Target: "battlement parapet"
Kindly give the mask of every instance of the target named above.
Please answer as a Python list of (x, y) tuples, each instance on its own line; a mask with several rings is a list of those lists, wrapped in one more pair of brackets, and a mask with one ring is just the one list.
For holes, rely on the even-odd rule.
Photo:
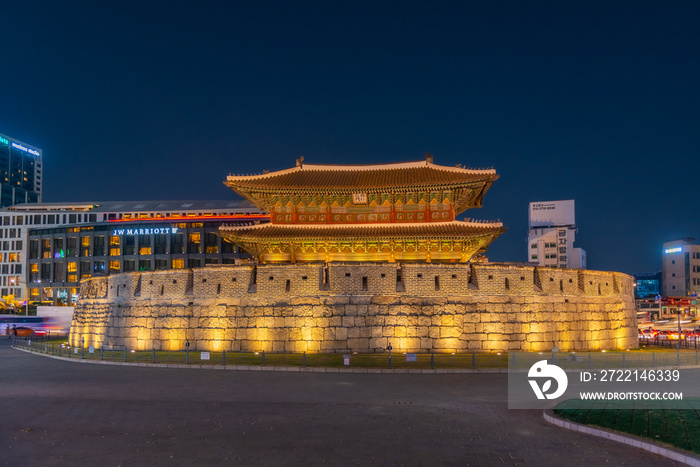
[(82, 282), (81, 294), (82, 298), (117, 300), (135, 299), (176, 299), (187, 296), (194, 298), (213, 298), (244, 294), (255, 294), (264, 298), (285, 300), (299, 296), (352, 295), (383, 295), (439, 297), (476, 294), (503, 295), (557, 295), (595, 297), (631, 295), (633, 291), (633, 280), (631, 276), (616, 272), (550, 268), (496, 263), (474, 264), (404, 263), (307, 263), (278, 265), (272, 264), (211, 267), (190, 269), (126, 273), (106, 277), (87, 279)]

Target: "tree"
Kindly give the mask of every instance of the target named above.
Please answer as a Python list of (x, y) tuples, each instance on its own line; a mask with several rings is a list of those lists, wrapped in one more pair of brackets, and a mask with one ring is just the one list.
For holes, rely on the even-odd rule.
[(0, 302), (0, 308), (5, 310), (9, 310), (10, 312), (14, 313), (20, 308), (21, 304), (18, 300), (17, 301), (12, 293), (8, 295), (3, 295), (2, 298), (3, 302)]

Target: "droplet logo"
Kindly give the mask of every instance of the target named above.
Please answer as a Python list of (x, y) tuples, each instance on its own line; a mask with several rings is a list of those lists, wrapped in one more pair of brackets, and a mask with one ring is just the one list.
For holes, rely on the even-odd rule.
[[(548, 364), (546, 360), (542, 360), (535, 363), (530, 369), (528, 373), (528, 378), (535, 378), (535, 380), (531, 379), (528, 380), (538, 399), (555, 399), (561, 396), (565, 392), (568, 385), (568, 378), (565, 372), (559, 366), (552, 364)], [(552, 379), (556, 381), (557, 387), (553, 393), (548, 393), (552, 385)], [(545, 380), (541, 387), (537, 379)]]

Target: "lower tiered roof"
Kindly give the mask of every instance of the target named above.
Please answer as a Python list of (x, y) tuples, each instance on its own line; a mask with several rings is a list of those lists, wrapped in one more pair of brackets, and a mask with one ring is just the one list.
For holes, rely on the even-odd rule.
[(269, 224), (242, 226), (225, 226), (220, 228), (219, 234), (226, 239), (237, 244), (263, 262), (328, 261), (430, 261), (467, 262), (477, 253), (482, 253), (491, 242), (506, 230), (500, 222), (469, 222), (453, 221), (449, 222), (410, 224), (315, 225), (291, 225)]

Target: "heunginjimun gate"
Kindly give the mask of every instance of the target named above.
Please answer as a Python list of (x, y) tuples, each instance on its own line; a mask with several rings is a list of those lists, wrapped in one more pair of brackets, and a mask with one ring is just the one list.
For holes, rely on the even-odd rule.
[(270, 213), (271, 223), (258, 225), (221, 227), (218, 234), (235, 243), (265, 263), (324, 261), (405, 261), (464, 262), (477, 260), (491, 242), (506, 230), (500, 222), (456, 221), (456, 215), (470, 208), (481, 207), (484, 195), (498, 176), (494, 169), (476, 170), (436, 165), (429, 154), (425, 161), (375, 165), (320, 165), (304, 164), (302, 157), (293, 168), (256, 175), (242, 176), (229, 175), (225, 184), (260, 208)]

